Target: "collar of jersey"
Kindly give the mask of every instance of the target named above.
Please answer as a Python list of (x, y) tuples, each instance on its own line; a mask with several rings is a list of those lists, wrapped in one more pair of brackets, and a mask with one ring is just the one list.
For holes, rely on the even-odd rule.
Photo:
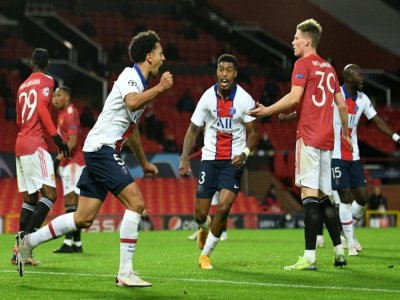
[[(229, 99), (233, 101), (236, 94), (237, 88), (237, 84), (235, 83), (234, 82), (232, 90), (229, 95), (228, 98)], [(218, 84), (217, 82), (214, 86), (214, 90), (217, 97), (218, 99), (219, 97), (219, 96), (217, 92), (218, 90)]]
[(358, 92), (352, 97), (350, 95), (344, 83), (342, 86), (344, 93), (346, 99), (347, 99), (351, 98), (352, 100), (356, 101), (358, 96)]
[(135, 66), (133, 66), (137, 72), (145, 89), (147, 88), (148, 84), (148, 83), (145, 79), (139, 67), (135, 64), (133, 65)]

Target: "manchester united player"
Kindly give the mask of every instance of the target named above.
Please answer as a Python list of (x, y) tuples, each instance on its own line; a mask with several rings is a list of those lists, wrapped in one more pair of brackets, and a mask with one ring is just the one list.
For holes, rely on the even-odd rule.
[(297, 112), (299, 117), (296, 140), (296, 185), (301, 186), (301, 196), (304, 208), (305, 236), (305, 251), (296, 264), (284, 268), (288, 270), (316, 270), (316, 240), (318, 227), (322, 219), (327, 227), (334, 245), (335, 256), (334, 261), (334, 266), (342, 266), (347, 264), (340, 238), (339, 224), (335, 210), (328, 196), (332, 194), (331, 177), (331, 157), (334, 146), (333, 113), (333, 101), (337, 104), (342, 125), (342, 133), (345, 148), (352, 146), (348, 131), (347, 108), (341, 93), (339, 84), (335, 70), (329, 63), (317, 54), (316, 49), (321, 37), (322, 27), (312, 18), (297, 25), (296, 32), (292, 43), (295, 56), (299, 57), (295, 64), (292, 74), (292, 85), (291, 92), (274, 104), (268, 107), (258, 103), (256, 108), (248, 113), (253, 116), (263, 117), (279, 113), (298, 104)]
[[(199, 266), (204, 269), (212, 269), (210, 258), (211, 253), (219, 241), (227, 220), (232, 205), (240, 188), (240, 180), (244, 164), (251, 151), (255, 146), (257, 134), (255, 118), (246, 114), (256, 104), (251, 96), (241, 87), (234, 82), (237, 75), (237, 60), (233, 55), (223, 54), (217, 60), (217, 83), (204, 92), (191, 119), (190, 125), (185, 136), (179, 171), (181, 176), (187, 175), (190, 171), (189, 154), (200, 128), (205, 126), (204, 146), (202, 150), (202, 157), (198, 180), (195, 209), (195, 220), (199, 224), (198, 239), (198, 245), (202, 252), (199, 258)], [(208, 214), (212, 198), (216, 191), (220, 192), (219, 201), (215, 217), (210, 227)]]
[[(44, 73), (48, 70), (49, 62), (49, 55), (46, 49), (37, 48), (33, 51), (31, 64), (32, 66), (32, 74), (22, 84), (18, 89), (16, 105), (17, 123), (19, 130), (15, 146), (17, 177), (19, 191), (24, 193), (24, 200), (20, 215), (20, 231), (33, 232), (41, 226), (53, 204), (56, 200), (56, 187), (53, 164), (51, 156), (48, 152), (48, 144), (46, 140), (45, 130), (49, 133), (60, 150), (65, 156), (69, 156), (69, 150), (67, 145), (63, 142), (56, 129), (51, 119), (49, 111), (54, 85), (54, 79)], [(17, 254), (18, 248), (14, 246), (12, 263), (16, 263), (15, 257)], [(37, 262), (31, 256), (27, 261), (28, 264), (37, 265)], [(40, 199), (38, 191), (42, 192), (41, 193)]]
[[(82, 141), (79, 136), (80, 130), (80, 117), (78, 111), (71, 102), (71, 91), (67, 86), (63, 86), (56, 89), (53, 98), (53, 105), (61, 111), (58, 117), (58, 131), (63, 140), (67, 143), (71, 153), (71, 158), (67, 159), (60, 153), (56, 158), (54, 162), (54, 169), (56, 174), (59, 173), (62, 182), (64, 198), (64, 205), (66, 209), (66, 213), (75, 212), (78, 203), (77, 184), (85, 164), (82, 151)], [(52, 252), (56, 253), (65, 253), (82, 252), (81, 232), (79, 228), (77, 231), (66, 234), (63, 245)], [(58, 165), (60, 167), (58, 172)]]

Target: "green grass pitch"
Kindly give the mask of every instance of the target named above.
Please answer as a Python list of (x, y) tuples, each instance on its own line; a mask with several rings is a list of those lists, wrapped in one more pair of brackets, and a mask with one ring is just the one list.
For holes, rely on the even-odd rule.
[(201, 270), (198, 266), (199, 251), (196, 242), (188, 241), (187, 236), (191, 233), (182, 231), (176, 232), (140, 232), (134, 263), (142, 278), (154, 284), (149, 288), (115, 288), (114, 279), (119, 265), (119, 233), (92, 233), (83, 235), (84, 254), (53, 254), (51, 250), (60, 246), (62, 239), (43, 244), (34, 250), (35, 257), (43, 263), (37, 267), (26, 267), (26, 275), (20, 279), (15, 269), (9, 262), (14, 241), (13, 235), (0, 235), (0, 299), (177, 299), (364, 299), (400, 299), (400, 229), (366, 229), (362, 228), (357, 230), (358, 237), (364, 248), (358, 257), (348, 257), (348, 267), (341, 269), (333, 268), (333, 248), (325, 231), (326, 248), (317, 250), (317, 263), (318, 271), (285, 271), (282, 267), (296, 262), (298, 256), (303, 254), (303, 230), (231, 230), (227, 241), (219, 243), (211, 257), (214, 270)]

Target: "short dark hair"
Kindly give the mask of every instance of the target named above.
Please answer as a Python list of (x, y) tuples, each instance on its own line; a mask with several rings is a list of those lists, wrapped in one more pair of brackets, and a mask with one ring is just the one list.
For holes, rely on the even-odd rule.
[(233, 64), (236, 70), (238, 65), (237, 60), (235, 56), (230, 54), (223, 54), (218, 58), (217, 63), (217, 69), (221, 61), (222, 62), (228, 62), (233, 63)]
[(71, 97), (71, 89), (67, 86), (59, 86), (58, 89), (62, 90), (66, 93), (67, 93), (68, 96)]
[(47, 50), (48, 49), (40, 48), (35, 48), (32, 54), (32, 66), (37, 65), (41, 70), (45, 69), (48, 65), (49, 61), (49, 54)]
[(145, 61), (146, 55), (152, 51), (156, 47), (156, 43), (160, 43), (160, 39), (156, 33), (151, 30), (141, 32), (132, 38), (131, 42), (129, 46), (129, 55), (132, 61), (132, 62), (136, 63)]

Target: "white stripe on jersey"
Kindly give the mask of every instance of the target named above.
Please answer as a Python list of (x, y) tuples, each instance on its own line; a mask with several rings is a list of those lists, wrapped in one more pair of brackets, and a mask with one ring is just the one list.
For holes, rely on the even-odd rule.
[(96, 123), (89, 133), (85, 141), (83, 149), (84, 152), (94, 152), (100, 150), (103, 145), (109, 146), (115, 149), (117, 141), (122, 140), (124, 135), (127, 131), (132, 123), (137, 123), (144, 109), (145, 108), (132, 112), (125, 106), (124, 99), (126, 95), (133, 92), (137, 93), (141, 93), (145, 90), (144, 82), (142, 82), (140, 71), (136, 66), (130, 68), (126, 67), (114, 83), (113, 87), (105, 102), (103, 109)]
[[(232, 122), (226, 122), (223, 119), (218, 117), (217, 106), (217, 98), (215, 90), (215, 85), (206, 90), (200, 99), (192, 116), (191, 121), (197, 126), (201, 127), (205, 126), (204, 141), (204, 145), (202, 149), (202, 160), (215, 160), (216, 156), (217, 132), (226, 132), (232, 134), (232, 141), (231, 150), (232, 148), (231, 158), (237, 155), (240, 155), (246, 146), (246, 139), (247, 141), (245, 124), (256, 119), (246, 114), (247, 112), (255, 107), (255, 103), (251, 96), (241, 87), (237, 83), (237, 88), (235, 96), (233, 100), (233, 105), (234, 109), (232, 109), (233, 114), (232, 118)], [(221, 124), (227, 125), (222, 128)]]
[[(358, 144), (357, 131), (357, 126), (359, 122), (361, 115), (364, 114), (368, 120), (372, 119), (377, 113), (372, 104), (370, 100), (366, 94), (362, 92), (357, 92), (357, 98), (354, 104), (348, 101), (355, 101), (350, 99), (350, 95), (346, 95), (343, 85), (341, 88), (342, 94), (344, 98), (349, 109), (348, 117), (350, 136), (352, 141), (353, 149), (352, 155), (349, 154), (353, 161), (360, 159)], [(339, 112), (337, 107), (335, 103), (334, 108), (334, 116), (333, 120), (334, 124), (335, 142), (332, 158), (337, 159), (344, 159), (345, 155), (345, 150), (342, 150), (341, 135), (341, 129), (342, 129)]]

